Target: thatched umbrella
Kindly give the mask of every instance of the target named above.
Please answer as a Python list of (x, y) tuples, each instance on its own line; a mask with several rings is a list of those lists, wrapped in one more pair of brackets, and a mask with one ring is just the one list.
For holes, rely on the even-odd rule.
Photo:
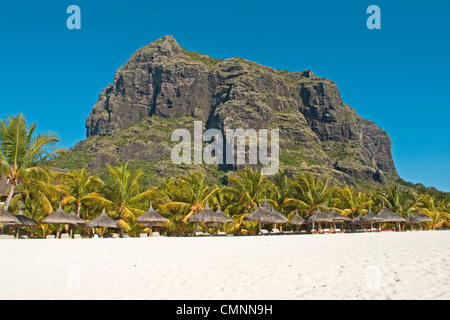
[(381, 218), (383, 219), (379, 222), (386, 223), (395, 223), (397, 227), (397, 230), (401, 230), (399, 228), (399, 223), (404, 222), (406, 222), (405, 218), (404, 218), (390, 210), (383, 203), (381, 211), (376, 215)]
[[(359, 216), (356, 216), (358, 217), (352, 219), (350, 222), (350, 224), (354, 225), (358, 224), (362, 226), (363, 222), (361, 221), (362, 217), (362, 213), (360, 212)], [(353, 227), (352, 230), (353, 228), (353, 232), (355, 231)]]
[(6, 211), (7, 210), (1, 209), (0, 216), (0, 223), (7, 225), (12, 225), (21, 224), (20, 220), (18, 220), (18, 218), (11, 214)]
[(196, 214), (191, 216), (187, 219), (187, 222), (195, 222), (196, 224), (201, 223), (213, 223), (217, 224), (224, 223), (228, 223), (233, 221), (230, 217), (226, 216), (220, 209), (220, 205), (216, 212), (210, 209), (208, 203), (208, 201), (206, 201), (205, 209)]
[(283, 224), (288, 222), (288, 218), (274, 208), (272, 206), (269, 212), (277, 218), (275, 221), (275, 218), (273, 223)]
[(334, 229), (336, 229), (336, 222), (339, 222), (343, 224), (346, 221), (350, 221), (351, 219), (347, 217), (342, 215), (335, 211), (334, 207), (331, 212), (328, 215), (328, 216), (333, 222)]
[(351, 219), (347, 217), (342, 215), (335, 211), (334, 207), (331, 212), (328, 215), (329, 218), (334, 222), (339, 222), (350, 221)]
[(63, 210), (60, 203), (58, 210), (53, 213), (42, 220), (41, 223), (46, 224), (56, 224), (58, 225), (57, 234), (57, 238), (61, 237), (60, 236), (60, 226), (61, 224), (66, 225), (73, 225), (77, 224), (76, 220), (73, 219), (70, 215), (63, 211)]
[(0, 213), (0, 234), (3, 234), (3, 226), (12, 225), (19, 225), (22, 223), (13, 215), (12, 215), (5, 210), (1, 208)]
[(420, 212), (420, 209), (418, 209), (418, 213), (417, 215), (410, 218), (408, 222), (408, 223), (413, 224), (419, 224), (419, 227), (422, 231), (422, 223), (425, 222), (431, 222), (433, 221), (429, 216), (425, 215)]
[(267, 223), (280, 223), (280, 224), (288, 222), (288, 219), (284, 215), (277, 211), (269, 204), (265, 198), (265, 202), (261, 205), (254, 211), (246, 215), (243, 219), (245, 221), (259, 221), (259, 232), (261, 229), (261, 225)]
[(298, 227), (303, 224), (304, 224), (305, 220), (305, 219), (301, 217), (298, 213), (298, 210), (296, 210), (296, 213), (290, 223), (290, 224), (295, 225), (296, 225), (297, 229), (297, 233), (298, 231)]
[[(100, 216), (93, 220), (88, 222), (86, 225), (87, 228), (105, 228), (120, 229), (120, 226), (117, 221), (114, 220), (107, 215), (105, 210), (104, 208)], [(100, 236), (103, 237), (103, 229)]]
[(384, 220), (371, 211), (370, 206), (368, 212), (368, 213), (360, 218), (361, 225), (362, 224), (370, 224), (371, 230), (372, 232), (373, 223), (378, 222), (382, 222), (380, 221)]
[(34, 220), (23, 215), (23, 213), (21, 209), (20, 209), (16, 216), (16, 217), (20, 222), (21, 223), (18, 225), (13, 225), (17, 227), (16, 239), (20, 237), (20, 228), (23, 227), (33, 227), (37, 225), (37, 222)]
[[(69, 215), (76, 223), (75, 227), (77, 225), (87, 224), (86, 223), (86, 221), (82, 219), (72, 210), (72, 211)], [(70, 237), (72, 237), (73, 230), (70, 226)]]
[(153, 209), (152, 204), (151, 202), (149, 210), (137, 218), (135, 219), (136, 223), (139, 223), (150, 227), (150, 235), (152, 231), (151, 227), (154, 225), (156, 226), (156, 225), (167, 222), (167, 219), (160, 215), (157, 211)]
[(312, 224), (312, 229), (314, 229), (314, 224), (317, 223), (319, 224), (319, 229), (321, 229), (321, 224), (324, 223), (331, 223), (334, 221), (330, 218), (329, 218), (327, 214), (321, 212), (320, 209), (318, 209), (312, 214), (310, 214), (305, 217), (305, 224)]

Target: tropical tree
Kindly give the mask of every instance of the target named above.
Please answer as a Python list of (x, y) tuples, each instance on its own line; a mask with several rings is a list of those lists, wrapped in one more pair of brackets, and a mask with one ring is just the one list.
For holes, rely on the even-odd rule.
[(290, 198), (285, 199), (284, 204), (287, 206), (309, 214), (320, 208), (327, 208), (332, 198), (333, 192), (334, 190), (328, 186), (328, 180), (324, 180), (317, 178), (310, 172), (305, 172), (297, 175), (291, 183), (292, 185), (292, 192)]
[(214, 201), (213, 196), (219, 189), (217, 186), (209, 187), (206, 183), (205, 176), (202, 172), (196, 171), (179, 178), (173, 178), (163, 181), (163, 185), (159, 189), (160, 193), (165, 200), (165, 203), (160, 208), (162, 212), (168, 214), (170, 217), (169, 228), (173, 231), (177, 231), (183, 234), (186, 232), (187, 220), (191, 215), (195, 214), (204, 209), (207, 200)]
[(33, 136), (37, 126), (34, 122), (28, 127), (24, 115), (20, 114), (13, 117), (8, 116), (6, 120), (0, 120), (0, 174), (5, 175), (10, 183), (10, 190), (3, 209), (7, 210), (18, 185), (35, 180), (42, 181), (46, 183), (50, 182), (51, 178), (49, 171), (45, 166), (48, 161), (64, 153), (64, 149), (60, 148), (52, 149), (53, 146), (59, 141), (56, 135), (52, 133), (38, 134), (37, 136)]
[(62, 200), (62, 204), (75, 204), (78, 218), (81, 214), (81, 210), (83, 205), (87, 206), (91, 205), (103, 208), (109, 205), (113, 203), (105, 198), (98, 192), (105, 186), (104, 183), (99, 177), (90, 175), (87, 174), (86, 169), (72, 170), (67, 173), (54, 173), (56, 179), (64, 183), (62, 187), (66, 190), (67, 194)]
[(341, 208), (340, 213), (350, 217), (353, 217), (369, 207), (374, 204), (374, 203), (369, 194), (362, 192), (356, 191), (354, 187), (348, 185), (342, 188), (336, 188), (335, 192), (334, 205), (337, 208)]
[(443, 211), (448, 208), (437, 205), (434, 196), (430, 194), (421, 194), (418, 198), (416, 203), (414, 204), (415, 209), (419, 209), (424, 214), (428, 216), (432, 219), (431, 225), (433, 229), (439, 228), (443, 226), (448, 223), (450, 216), (447, 211)]
[[(140, 204), (143, 200), (146, 200), (152, 196), (155, 191), (153, 187), (143, 192), (140, 184), (143, 174), (142, 170), (138, 170), (133, 173), (128, 167), (128, 163), (114, 167), (107, 164), (109, 175), (109, 181), (105, 185), (103, 192), (105, 199), (107, 199), (112, 213), (117, 215), (118, 220), (122, 227), (126, 226), (126, 220), (124, 223), (123, 219), (133, 219), (139, 215), (144, 213)], [(120, 231), (122, 236), (122, 228)]]
[(270, 198), (277, 202), (278, 207), (280, 212), (284, 212), (285, 206), (285, 200), (291, 198), (292, 190), (292, 184), (293, 182), (289, 175), (287, 171), (279, 170), (274, 177), (274, 181), (269, 189)]
[[(224, 189), (234, 197), (235, 201), (231, 208), (232, 212), (236, 215), (241, 215), (243, 216), (251, 212), (257, 208), (259, 204), (263, 203), (268, 193), (269, 189), (272, 185), (266, 177), (262, 175), (260, 170), (248, 167), (232, 174), (228, 177), (229, 186)], [(267, 199), (270, 204), (278, 208), (277, 203), (271, 199)]]
[(379, 192), (378, 199), (383, 202), (385, 206), (397, 213), (401, 215), (405, 216), (415, 203), (418, 197), (418, 196), (414, 191), (408, 190), (400, 190), (399, 184), (394, 184), (383, 189)]

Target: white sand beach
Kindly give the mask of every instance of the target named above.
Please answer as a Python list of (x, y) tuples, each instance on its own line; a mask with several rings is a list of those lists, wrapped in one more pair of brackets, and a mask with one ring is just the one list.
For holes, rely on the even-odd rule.
[(0, 299), (245, 299), (450, 299), (450, 231), (415, 231), (417, 232), (346, 234), (187, 238), (76, 239), (51, 240), (0, 240)]

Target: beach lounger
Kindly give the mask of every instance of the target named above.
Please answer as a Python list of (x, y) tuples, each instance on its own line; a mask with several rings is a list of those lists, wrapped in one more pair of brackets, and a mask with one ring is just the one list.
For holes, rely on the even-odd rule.
[(224, 233), (226, 232), (220, 231), (216, 234), (219, 236), (225, 236), (228, 234)]
[(148, 234), (146, 233), (140, 233), (140, 238), (147, 238), (148, 236)]
[(55, 239), (56, 238), (55, 235), (48, 235), (47, 234), (46, 239)]
[(205, 233), (201, 231), (196, 231), (195, 234), (195, 236), (210, 236), (210, 235), (209, 233)]
[(112, 233), (112, 238), (119, 238), (119, 235), (116, 233)]
[(75, 239), (81, 239), (82, 238), (80, 234), (74, 234), (73, 237)]
[(11, 235), (0, 235), (0, 239), (2, 240), (6, 240), (15, 239), (15, 236)]
[(70, 235), (66, 233), (62, 234), (61, 235), (61, 239), (70, 239)]
[(270, 234), (268, 230), (264, 229), (261, 229), (260, 231), (260, 235), (269, 235)]
[(269, 233), (273, 235), (279, 235), (283, 233), (279, 231), (279, 230), (275, 228)]
[(152, 237), (160, 237), (160, 233), (158, 232), (152, 232)]

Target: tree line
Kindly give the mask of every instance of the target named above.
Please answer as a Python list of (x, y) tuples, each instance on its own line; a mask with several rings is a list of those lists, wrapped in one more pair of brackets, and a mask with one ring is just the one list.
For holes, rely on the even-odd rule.
[[(234, 234), (255, 234), (259, 223), (243, 221), (243, 217), (254, 210), (267, 199), (268, 203), (291, 220), (297, 211), (303, 217), (319, 209), (327, 213), (333, 209), (348, 217), (355, 217), (368, 211), (378, 212), (383, 205), (405, 218), (420, 211), (431, 218), (434, 222), (424, 224), (424, 228), (449, 228), (450, 194), (436, 192), (423, 187), (414, 189), (397, 183), (369, 192), (363, 192), (352, 186), (336, 186), (310, 172), (301, 172), (292, 177), (286, 171), (280, 171), (269, 179), (257, 169), (247, 168), (229, 174), (223, 185), (208, 185), (202, 172), (196, 171), (177, 177), (163, 178), (152, 186), (142, 185), (143, 171), (131, 170), (126, 162), (115, 166), (107, 165), (108, 177), (104, 181), (99, 176), (91, 175), (85, 168), (68, 172), (52, 172), (46, 165), (48, 161), (64, 154), (64, 149), (52, 148), (58, 140), (55, 134), (50, 133), (34, 136), (35, 124), (28, 126), (23, 114), (0, 121), (0, 175), (8, 177), (11, 188), (3, 208), (13, 214), (21, 210), (24, 215), (39, 222), (58, 208), (61, 203), (67, 213), (73, 212), (86, 221), (94, 220), (105, 208), (110, 217), (117, 218), (124, 231), (133, 236), (146, 231), (146, 227), (134, 221), (147, 210), (151, 202), (154, 209), (169, 220), (161, 230), (169, 235), (182, 236), (193, 232), (195, 225), (186, 223), (187, 218), (203, 210), (207, 202), (214, 211), (219, 206), (224, 213), (232, 218), (233, 222), (222, 226), (223, 231)], [(31, 231), (33, 236), (44, 236), (54, 231), (53, 225), (39, 224)]]

